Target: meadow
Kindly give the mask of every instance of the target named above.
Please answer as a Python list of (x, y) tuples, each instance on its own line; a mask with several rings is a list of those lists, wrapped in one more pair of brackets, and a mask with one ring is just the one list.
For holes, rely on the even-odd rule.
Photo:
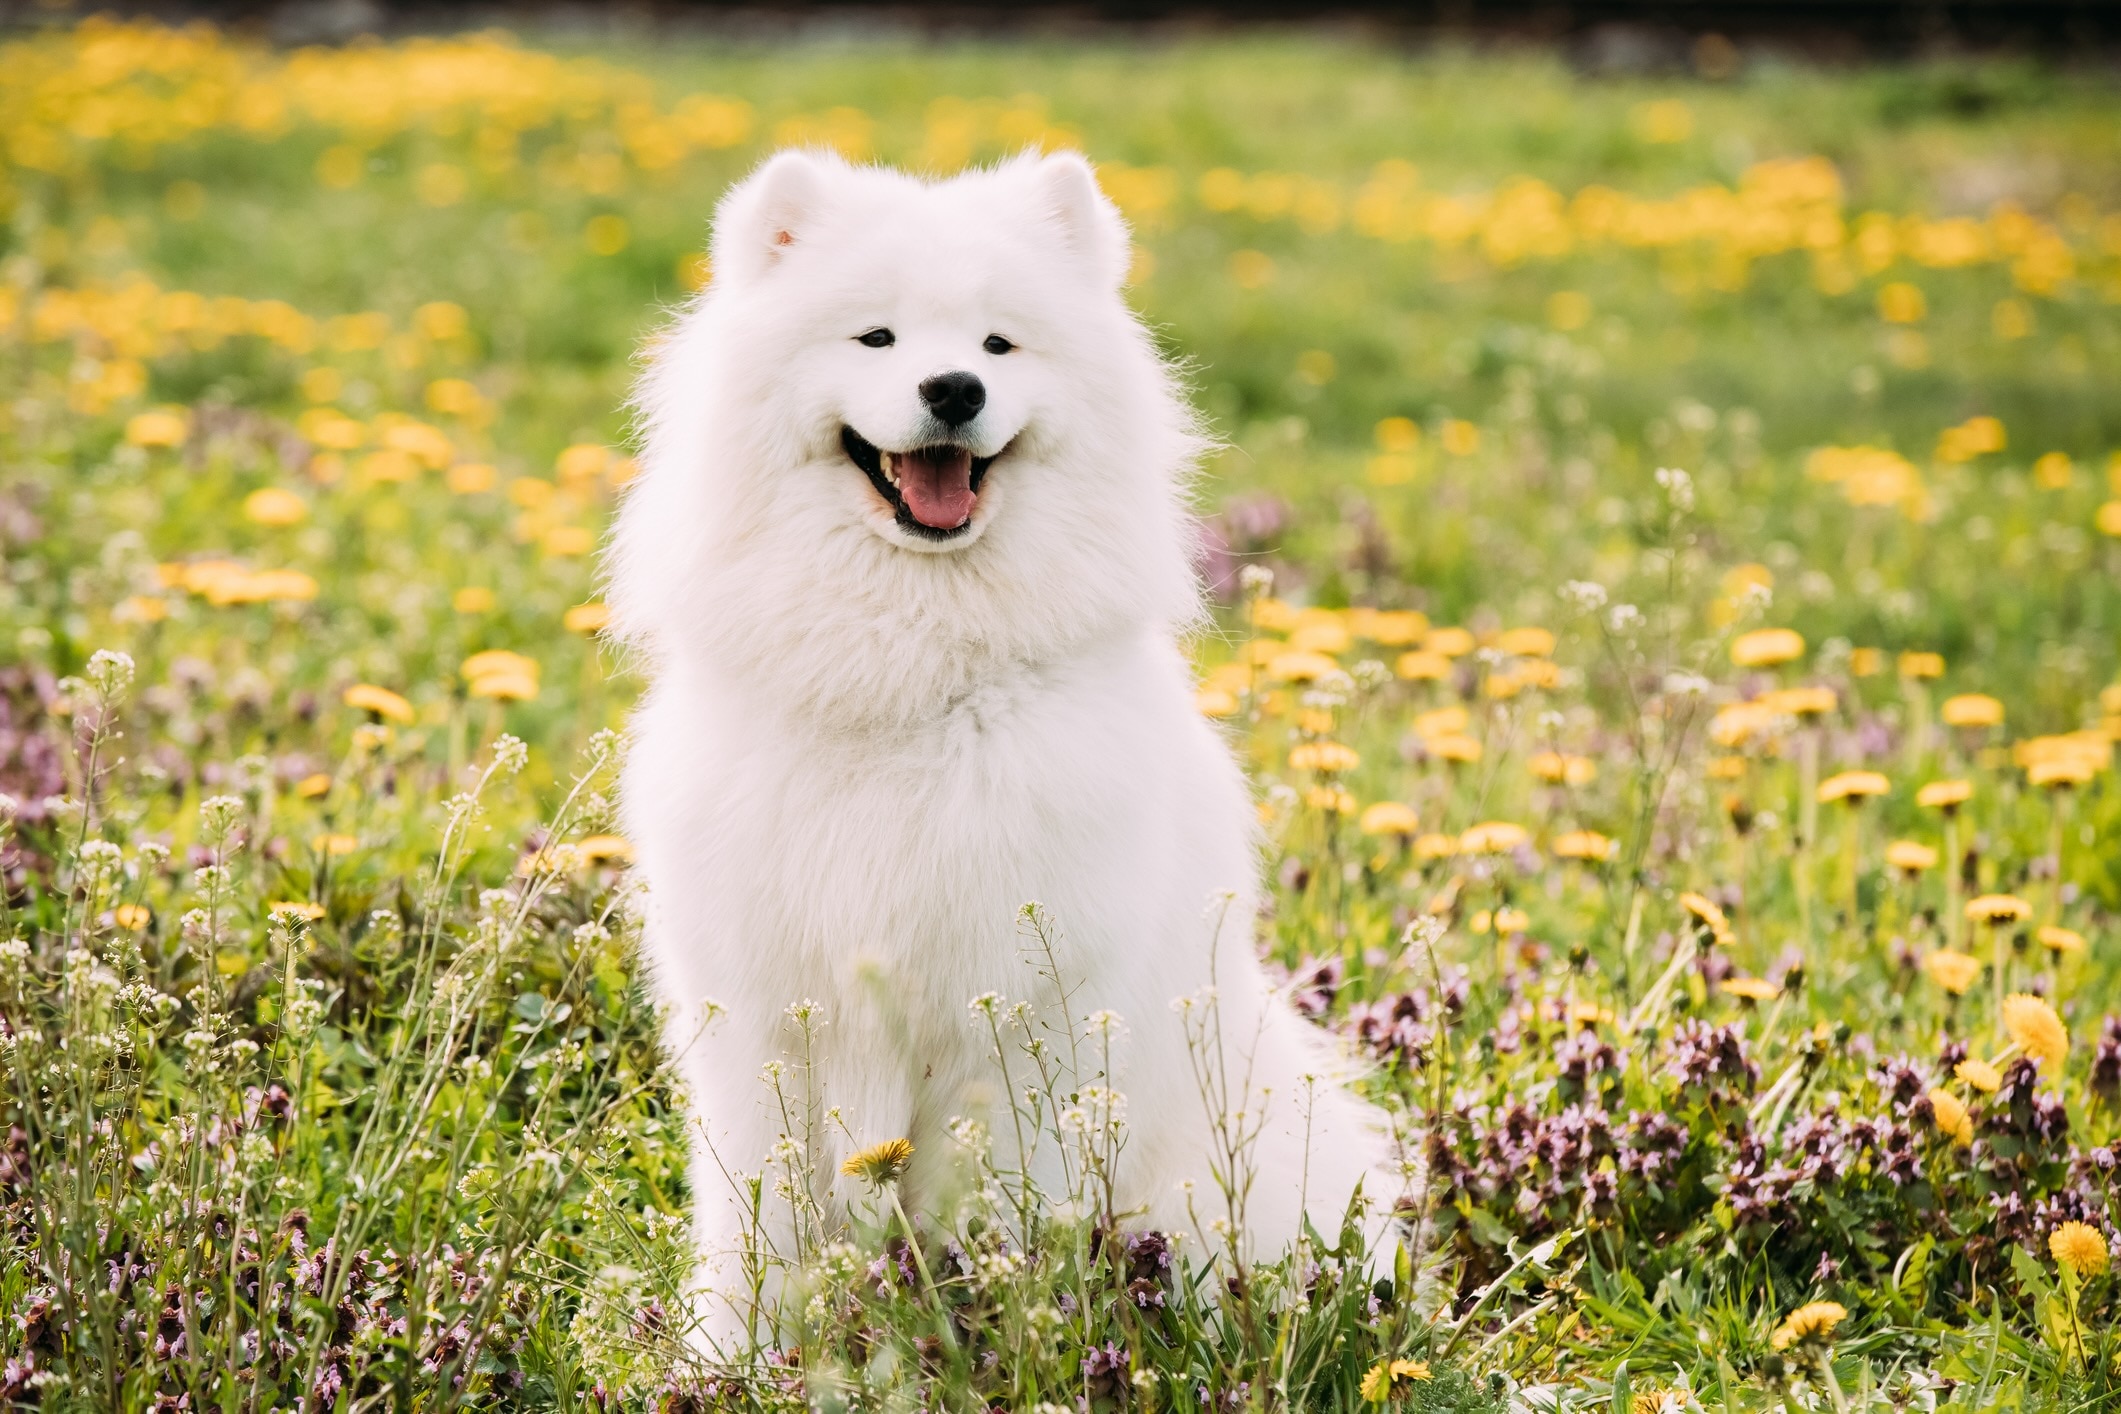
[[(2088, 1410), (2121, 1406), (2115, 1145), (2121, 1142), (2121, 277), (2121, 101), (2108, 77), (1999, 58), (1832, 71), (1704, 49), (1697, 74), (1592, 80), (1536, 54), (1422, 51), (1305, 34), (1006, 43), (468, 34), (284, 51), (218, 30), (93, 21), (0, 38), (0, 1244), (0, 1409), (1173, 1409)], [(1222, 440), (1202, 474), (1201, 710), (1225, 723), (1253, 772), (1273, 889), (1258, 934), (1303, 1012), (1358, 1051), (1426, 1163), (1403, 1247), (1366, 1270), (1342, 1233), (1254, 1269), (1135, 1228), (1097, 1203), (1099, 1173), (1126, 1159), (1124, 1106), (1054, 1084), (1057, 1049), (1100, 1044), (1105, 1021), (968, 997), (1017, 1112), (1071, 1155), (1076, 1192), (1040, 1193), (962, 1126), (964, 1196), (952, 1220), (913, 1230), (892, 1197), (903, 1155), (868, 1155), (851, 1218), (788, 1254), (797, 1299), (755, 1351), (709, 1366), (687, 1352), (684, 1131), (631, 955), (640, 912), (608, 797), (635, 677), (600, 635), (594, 551), (632, 469), (625, 400), (639, 351), (708, 269), (705, 221), (720, 190), (773, 147), (801, 142), (942, 172), (1036, 145), (1083, 148), (1138, 237), (1130, 288)], [(761, 1201), (812, 1201), (795, 1134)], [(1054, 921), (1029, 908), (1019, 938), (1031, 997)]]

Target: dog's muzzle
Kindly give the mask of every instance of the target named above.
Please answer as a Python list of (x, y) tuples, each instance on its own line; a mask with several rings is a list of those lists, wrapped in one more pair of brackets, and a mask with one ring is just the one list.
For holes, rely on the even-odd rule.
[(968, 448), (950, 443), (933, 444), (904, 452), (883, 452), (849, 426), (842, 426), (841, 441), (846, 454), (893, 509), (898, 526), (927, 539), (943, 540), (962, 533), (970, 524), (984, 476), (996, 457), (974, 457)]

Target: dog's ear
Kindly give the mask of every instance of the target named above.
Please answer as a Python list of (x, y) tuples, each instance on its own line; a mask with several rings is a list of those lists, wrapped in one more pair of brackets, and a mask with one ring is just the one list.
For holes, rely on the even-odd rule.
[(806, 227), (814, 220), (825, 199), (829, 164), (838, 160), (806, 149), (789, 149), (775, 154), (721, 200), (714, 215), (711, 246), (712, 265), (717, 278), (749, 279), (767, 271), (801, 240)]
[(1059, 150), (1036, 161), (1032, 168), (1033, 185), (1042, 214), (1102, 288), (1117, 289), (1124, 281), (1132, 261), (1131, 241), (1124, 218), (1099, 187), (1092, 166), (1077, 152)]

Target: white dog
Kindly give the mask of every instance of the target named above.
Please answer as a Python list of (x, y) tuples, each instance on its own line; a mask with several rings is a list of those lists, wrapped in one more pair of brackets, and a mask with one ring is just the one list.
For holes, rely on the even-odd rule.
[[(729, 192), (714, 217), (711, 284), (669, 332), (644, 383), (645, 453), (610, 555), (615, 622), (651, 670), (623, 785), (624, 816), (648, 887), (647, 954), (700, 1132), (691, 1166), (709, 1334), (725, 1342), (752, 1316), (735, 1255), (751, 1217), (734, 1175), (760, 1172), (793, 1126), (813, 1172), (830, 1176), (851, 1142), (811, 1113), (792, 1122), (759, 1079), (769, 1063), (796, 1064), (789, 1005), (807, 999), (822, 1018), (795, 1087), (836, 1109), (857, 1144), (910, 1136), (916, 1149), (904, 1192), (915, 1206), (946, 1188), (947, 1124), (995, 1097), (992, 1046), (967, 1007), (981, 993), (1032, 998), (1017, 931), (1020, 906), (1037, 899), (1052, 917), (1076, 1015), (1107, 1008), (1126, 1024), (1115, 1083), (1129, 1104), (1116, 1203), (1129, 1222), (1179, 1232), (1223, 1214), (1211, 1169), (1217, 1119), (1196, 1083), (1185, 1020), (1172, 1002), (1212, 988), (1232, 1096), (1253, 1113), (1247, 1250), (1271, 1257), (1311, 1220), (1330, 1238), (1357, 1188), (1384, 1215), (1403, 1188), (1381, 1116), (1331, 1081), (1346, 1066), (1270, 989), (1254, 951), (1257, 859), (1252, 801), (1229, 747), (1199, 714), (1180, 637), (1200, 616), (1184, 483), (1202, 441), (1169, 372), (1120, 294), (1131, 253), (1126, 228), (1079, 156), (1032, 157), (935, 183), (791, 150)], [(767, 1237), (786, 1241), (788, 1219), (768, 1188)]]

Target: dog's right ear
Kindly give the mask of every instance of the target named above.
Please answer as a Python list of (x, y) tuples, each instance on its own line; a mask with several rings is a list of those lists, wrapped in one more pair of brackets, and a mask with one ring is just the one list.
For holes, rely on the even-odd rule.
[(776, 153), (722, 199), (714, 215), (711, 245), (712, 266), (716, 279), (752, 279), (773, 267), (800, 239), (822, 205), (826, 189), (828, 157), (807, 150), (791, 149)]

